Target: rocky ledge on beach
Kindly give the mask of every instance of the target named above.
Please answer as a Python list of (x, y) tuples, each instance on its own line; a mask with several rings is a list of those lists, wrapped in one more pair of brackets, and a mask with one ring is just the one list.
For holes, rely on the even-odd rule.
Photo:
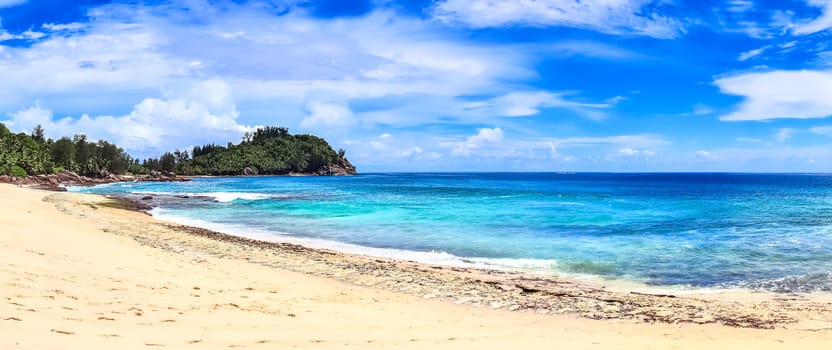
[(46, 175), (36, 175), (24, 177), (14, 177), (6, 175), (0, 175), (0, 183), (16, 184), (27, 187), (55, 191), (66, 191), (65, 186), (93, 186), (97, 185), (117, 182), (134, 181), (138, 182), (147, 181), (163, 182), (186, 181), (190, 180), (170, 172), (152, 172), (147, 175), (117, 175), (104, 172), (97, 177), (92, 177), (82, 176), (70, 171), (62, 171), (57, 173)]

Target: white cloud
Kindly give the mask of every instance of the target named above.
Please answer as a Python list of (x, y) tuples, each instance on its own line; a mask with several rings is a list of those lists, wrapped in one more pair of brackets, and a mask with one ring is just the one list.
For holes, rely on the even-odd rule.
[(314, 101), (307, 104), (306, 108), (309, 114), (300, 124), (301, 128), (306, 129), (326, 129), (343, 127), (347, 127), (355, 122), (352, 111), (347, 107), (339, 104)]
[(398, 155), (403, 158), (409, 158), (423, 153), (423, 148), (419, 147), (414, 146), (414, 147), (409, 148), (398, 152)]
[(768, 49), (771, 47), (769, 46), (765, 46), (763, 47), (743, 52), (738, 56), (737, 60), (741, 62), (751, 59), (760, 55)]
[[(551, 158), (558, 158), (559, 156), (558, 148), (557, 147), (554, 143), (549, 141), (545, 143), (545, 147), (544, 148), (548, 149)], [(567, 156), (566, 158), (572, 158), (568, 156)]]
[(45, 31), (53, 32), (72, 31), (76, 31), (81, 30), (87, 28), (87, 25), (83, 23), (79, 23), (66, 23), (62, 24), (48, 23), (43, 24), (42, 27)]
[(779, 48), (785, 50), (794, 49), (792, 48), (796, 47), (799, 42), (797, 41), (788, 41), (790, 42), (783, 43), (778, 45)]
[(3, 29), (0, 24), (0, 42), (11, 40), (35, 40), (43, 37), (47, 34), (29, 29), (18, 34), (13, 34)]
[(496, 98), (492, 101), (496, 109), (500, 115), (512, 117), (528, 116), (538, 114), (539, 108), (546, 107), (551, 107), (560, 103), (560, 98), (552, 93), (540, 91), (541, 92), (513, 92)]
[(807, 119), (812, 118), (824, 118), (832, 115), (832, 85), (832, 73), (825, 71), (813, 71), (809, 70), (793, 71), (776, 71), (745, 73), (717, 79), (714, 84), (718, 86), (723, 93), (745, 97), (743, 101), (734, 112), (724, 115), (720, 119), (724, 121), (738, 121), (767, 120), (781, 118)]
[(516, 91), (484, 101), (465, 103), (462, 107), (469, 111), (480, 111), (487, 115), (493, 115), (509, 117), (522, 117), (536, 115), (544, 108), (564, 108), (572, 110), (582, 115), (591, 119), (602, 119), (606, 116), (600, 111), (612, 106), (617, 101), (614, 97), (612, 103), (582, 103), (569, 100), (566, 98), (566, 94), (546, 91)]
[[(7, 105), (17, 105), (24, 101), (35, 99), (49, 100), (50, 96), (74, 97), (88, 96), (93, 104), (105, 103), (112, 97), (131, 91), (157, 91), (159, 87), (187, 76), (193, 71), (186, 60), (170, 57), (160, 52), (160, 47), (166, 42), (162, 35), (135, 25), (102, 22), (86, 34), (69, 37), (61, 36), (51, 36), (28, 47), (7, 48), (4, 55), (0, 57), (0, 75), (5, 83), (0, 86), (0, 107)], [(137, 96), (132, 96), (134, 102)]]
[(728, 0), (727, 2), (728, 6), (727, 10), (731, 12), (739, 13), (743, 13), (753, 9), (754, 5), (753, 1), (747, 0)]
[[(0, 111), (26, 111), (7, 116), (21, 125), (41, 121), (53, 137), (85, 132), (92, 138), (106, 138), (139, 154), (154, 155), (159, 151), (209, 142), (237, 141), (250, 124), (275, 124), (321, 132), (348, 129), (343, 135), (324, 135), (336, 147), (349, 144), (350, 158), (394, 168), (400, 158), (438, 160), (459, 169), (488, 157), (493, 170), (508, 161), (516, 161), (520, 170), (525, 158), (552, 161), (587, 159), (589, 154), (604, 155), (626, 147), (645, 152), (663, 142), (660, 137), (638, 135), (591, 138), (557, 138), (511, 139), (509, 135), (535, 134), (522, 128), (523, 121), (501, 117), (531, 116), (550, 108), (560, 108), (591, 119), (603, 119), (622, 97), (587, 99), (583, 92), (541, 91), (531, 87), (540, 55), (579, 55), (618, 59), (636, 58), (641, 56), (603, 42), (569, 41), (544, 47), (470, 40), (462, 36), (449, 36), (443, 23), (381, 10), (363, 16), (325, 20), (310, 17), (300, 8), (271, 12), (257, 10), (255, 3), (191, 1), (149, 6), (122, 3), (90, 8), (91, 21), (81, 24), (47, 24), (35, 29), (47, 34), (28, 47), (0, 47)], [(457, 127), (491, 126), (466, 135), (447, 136), (446, 124)], [(628, 34), (647, 35), (646, 31), (628, 30), (615, 24), (608, 28)], [(459, 145), (471, 158), (450, 158)], [(71, 111), (71, 118), (53, 115), (50, 111)], [(653, 13), (634, 12), (637, 17), (652, 18)], [(429, 131), (411, 131), (426, 125), (435, 126)], [(33, 101), (41, 102), (27, 112)]]
[(583, 147), (612, 146), (620, 148), (651, 148), (665, 146), (670, 143), (665, 138), (657, 135), (644, 134), (642, 135), (625, 135), (601, 137), (579, 137), (557, 138), (549, 139), (560, 148), (570, 147), (568, 148)]
[(630, 148), (624, 148), (619, 150), (619, 153), (626, 155), (638, 155), (640, 152), (637, 150)]
[(720, 158), (712, 153), (712, 152), (704, 150), (699, 150), (695, 152), (695, 153), (698, 157), (709, 160), (719, 160)]
[(791, 32), (795, 35), (806, 35), (815, 33), (826, 30), (832, 27), (832, 1), (828, 0), (806, 0), (806, 5), (819, 8), (821, 12), (820, 16), (813, 19), (800, 21), (791, 24)]
[(377, 140), (371, 141), (370, 142), (371, 147), (375, 150), (383, 150), (387, 149), (392, 141), (392, 135), (388, 133), (384, 133), (379, 136)]
[(502, 141), (504, 135), (503, 131), (499, 128), (484, 128), (478, 129), (478, 133), (472, 136), (467, 139), (467, 144), (480, 145), (487, 143), (498, 143)]
[[(459, 107), (460, 96), (505, 96), (536, 76), (532, 68), (539, 48), (511, 44), (479, 43), (446, 37), (438, 23), (380, 10), (364, 16), (331, 20), (310, 18), (302, 10), (293, 9), (279, 16), (255, 9), (256, 4), (228, 4), (214, 8), (207, 5), (186, 11), (175, 5), (148, 6), (123, 4), (113, 4), (90, 9), (93, 21), (83, 24), (46, 24), (41, 29), (47, 32), (61, 32), (43, 38), (29, 47), (6, 47), (0, 57), (0, 110), (15, 110), (38, 99), (56, 110), (119, 112), (124, 106), (158, 94), (158, 90), (180, 90), (196, 82), (218, 77), (227, 83), (246, 118), (275, 118), (267, 111), (281, 111), (281, 122), (292, 128), (336, 123), (371, 127), (377, 125), (396, 126), (451, 122), (470, 125), (487, 114), (488, 110), (472, 111)], [(362, 99), (362, 106), (378, 104), (384, 107), (354, 112), (350, 117), (343, 108), (314, 106), (313, 102), (329, 104), (330, 99), (317, 99), (321, 95), (336, 95), (341, 106), (348, 106), (353, 99)], [(517, 106), (516, 111), (546, 109), (547, 102), (542, 100), (539, 106)], [(557, 92), (548, 92), (566, 104), (568, 99)], [(264, 114), (253, 116), (248, 113), (252, 109)], [(189, 18), (187, 25), (176, 19)]]
[(735, 140), (738, 142), (751, 143), (762, 143), (763, 141), (759, 139), (755, 138), (745, 137), (739, 137)]
[(0, 8), (9, 7), (19, 5), (24, 3), (28, 1), (29, 0), (0, 0)]
[(7, 31), (0, 28), (0, 42), (11, 40), (35, 40), (44, 37), (46, 34), (37, 31), (27, 30), (19, 34), (13, 34)]
[[(478, 128), (469, 135), (443, 136), (437, 133), (413, 131), (398, 131), (391, 139), (381, 139), (376, 135), (359, 142), (353, 142), (350, 149), (351, 159), (363, 165), (367, 171), (407, 170), (418, 171), (434, 169), (462, 169), (482, 171), (516, 170), (520, 171), (589, 170), (600, 171), (618, 169), (618, 165), (636, 162), (640, 164), (657, 164), (663, 159), (664, 149), (670, 142), (658, 135), (625, 135), (598, 137), (529, 138), (520, 133), (502, 127)], [(622, 155), (611, 157), (606, 156), (626, 148), (639, 152), (637, 157)], [(371, 142), (384, 143), (383, 149), (376, 149)]]
[(555, 56), (565, 57), (576, 56), (581, 56), (589, 58), (597, 58), (623, 60), (645, 58), (645, 56), (636, 52), (625, 49), (606, 43), (596, 41), (578, 40), (569, 40), (555, 43), (546, 47), (545, 51)]
[(457, 156), (471, 156), (472, 151), (484, 147), (493, 148), (503, 141), (504, 134), (501, 128), (483, 128), (478, 129), (478, 133), (467, 138), (466, 141), (462, 142), (450, 143), (454, 148), (451, 152), (452, 155)]
[(661, 2), (649, 0), (520, 0), (508, 1), (486, 0), (446, 0), (436, 4), (432, 12), (434, 17), (444, 22), (453, 24), (460, 23), (476, 28), (498, 27), (516, 25), (539, 27), (560, 26), (592, 30), (609, 34), (641, 35), (665, 39), (677, 37), (684, 32), (683, 26), (678, 20), (664, 16), (654, 9), (656, 4)]
[(12, 129), (20, 131), (28, 131), (38, 124), (42, 125), (51, 138), (83, 133), (88, 135), (90, 139), (106, 139), (128, 150), (148, 155), (176, 148), (186, 149), (191, 146), (222, 140), (237, 140), (251, 128), (237, 123), (238, 112), (230, 100), (214, 100), (218, 96), (224, 96), (222, 82), (213, 80), (199, 84), (192, 89), (190, 96), (173, 96), (166, 99), (148, 98), (135, 105), (129, 114), (118, 116), (93, 116), (83, 115), (77, 118), (66, 118), (56, 119), (51, 111), (37, 104), (31, 108), (8, 114), (9, 120), (2, 122)]
[(782, 145), (778, 145), (771, 147), (764, 147), (724, 148), (716, 150), (712, 153), (718, 153), (721, 160), (718, 165), (711, 163), (719, 168), (709, 167), (702, 170), (712, 171), (734, 171), (739, 167), (748, 171), (768, 172), (777, 171), (808, 171), (828, 171), (832, 157), (832, 148), (827, 145), (823, 145), (808, 147), (790, 147)]
[(828, 126), (824, 126), (814, 127), (810, 128), (809, 131), (816, 134), (828, 136), (832, 136), (832, 125), (826, 125)]
[(707, 105), (700, 103), (698, 103), (693, 106), (693, 108), (692, 112), (682, 114), (682, 116), (700, 116), (713, 114), (715, 112), (714, 109)]
[(30, 132), (37, 125), (48, 125), (52, 119), (52, 112), (49, 110), (42, 107), (37, 102), (35, 105), (29, 108), (12, 113), (8, 113), (9, 120), (2, 122), (11, 130), (15, 132)]
[(740, 20), (730, 24), (723, 23), (723, 31), (730, 33), (740, 33), (756, 39), (772, 39), (777, 33), (772, 26), (766, 25), (761, 26), (759, 23), (752, 21)]
[(623, 148), (619, 149), (616, 155), (628, 158), (634, 160), (638, 160), (649, 159), (649, 157), (653, 156), (657, 153), (655, 151), (646, 149), (637, 149), (626, 147), (628, 148)]
[(774, 138), (779, 142), (784, 142), (791, 138), (797, 131), (796, 129), (790, 128), (781, 128), (775, 133)]

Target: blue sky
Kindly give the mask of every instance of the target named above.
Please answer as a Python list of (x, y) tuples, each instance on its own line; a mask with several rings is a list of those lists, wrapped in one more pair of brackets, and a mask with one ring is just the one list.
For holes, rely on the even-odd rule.
[(318, 134), (344, 150), (361, 171), (757, 171), (832, 172), (832, 0), (757, 1), (751, 0), (512, 0), (225, 1), (221, 0), (121, 1), (0, 0), (0, 121), (15, 131), (28, 131), (41, 123), (50, 137), (82, 133), (116, 142), (135, 156), (143, 157), (210, 142), (240, 141), (242, 133), (259, 125), (285, 125), (293, 132)]

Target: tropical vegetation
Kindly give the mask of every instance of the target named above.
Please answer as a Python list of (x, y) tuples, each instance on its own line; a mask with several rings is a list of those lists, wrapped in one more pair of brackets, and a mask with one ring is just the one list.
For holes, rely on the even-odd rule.
[(239, 144), (228, 143), (224, 146), (213, 144), (193, 147), (190, 152), (178, 150), (166, 152), (157, 158), (149, 158), (142, 161), (133, 158), (122, 149), (104, 140), (89, 142), (84, 134), (54, 140), (45, 138), (43, 128), (39, 125), (29, 134), (12, 132), (0, 122), (0, 175), (21, 176), (47, 174), (67, 170), (90, 177), (102, 177), (111, 174), (147, 174), (155, 171), (189, 175), (285, 174), (296, 173), (328, 174), (337, 172), (353, 174), (354, 168), (345, 157), (345, 150), (334, 151), (324, 139), (311, 135), (292, 135), (287, 128), (267, 126), (245, 134)]

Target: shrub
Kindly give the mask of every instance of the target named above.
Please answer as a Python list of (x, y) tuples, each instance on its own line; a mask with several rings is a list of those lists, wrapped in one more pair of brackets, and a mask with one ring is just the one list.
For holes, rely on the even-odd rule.
[(11, 176), (18, 177), (24, 177), (28, 176), (27, 172), (22, 168), (18, 166), (14, 165), (16, 166), (12, 166), (11, 171)]

